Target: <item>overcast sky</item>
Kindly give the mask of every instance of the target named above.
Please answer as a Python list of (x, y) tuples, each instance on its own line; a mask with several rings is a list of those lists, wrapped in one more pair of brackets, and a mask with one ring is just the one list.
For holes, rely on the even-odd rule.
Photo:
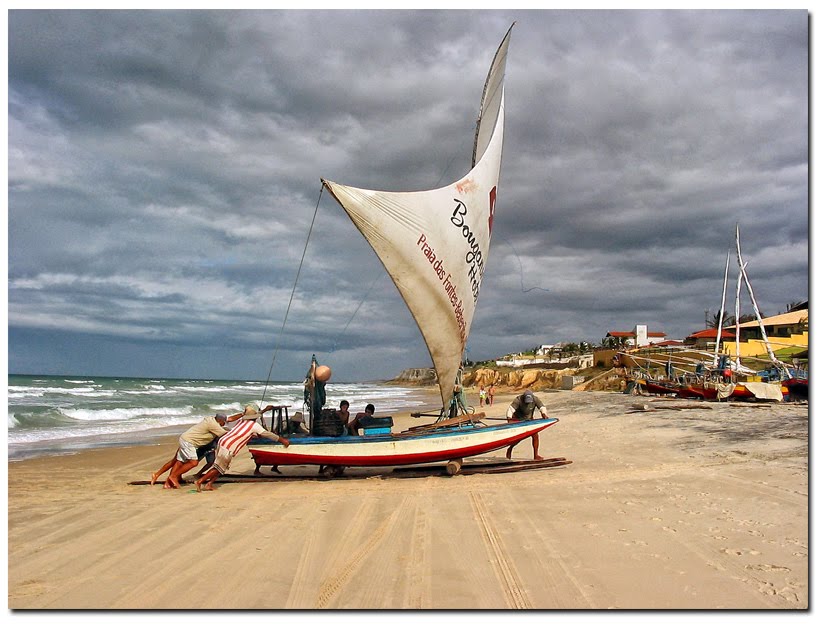
[[(808, 19), (807, 11), (488, 11), (10, 12), (8, 22), (8, 341), (10, 373), (267, 378), (301, 380), (312, 354), (333, 368), (335, 381), (380, 379), (432, 363), (415, 323), (373, 252), (328, 192), (321, 199), (286, 325), (281, 329), (324, 177), (349, 185), (388, 190), (420, 190), (445, 185), (467, 173), (483, 82), (497, 47), (514, 20), (506, 73), (506, 141), (491, 249), (468, 346), (468, 356), (475, 361), (558, 341), (600, 342), (608, 331), (625, 331), (640, 323), (679, 339), (704, 328), (706, 311), (719, 310), (725, 258), (740, 222), (744, 260), (763, 314), (771, 315), (808, 296)], [(728, 310), (732, 310), (736, 267), (732, 265)]]

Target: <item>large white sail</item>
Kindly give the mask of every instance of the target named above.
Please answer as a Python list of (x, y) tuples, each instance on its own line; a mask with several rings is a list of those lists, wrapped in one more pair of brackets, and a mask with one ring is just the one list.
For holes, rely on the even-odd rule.
[(509, 29), (495, 56), (484, 89), (475, 141), (473, 168), (461, 179), (443, 188), (417, 192), (391, 192), (361, 189), (322, 180), (373, 248), (396, 285), (416, 321), (428, 348), (437, 372), (443, 406), (449, 405), (469, 333), (487, 261), (497, 195), (503, 142), (505, 64), (511, 29)]

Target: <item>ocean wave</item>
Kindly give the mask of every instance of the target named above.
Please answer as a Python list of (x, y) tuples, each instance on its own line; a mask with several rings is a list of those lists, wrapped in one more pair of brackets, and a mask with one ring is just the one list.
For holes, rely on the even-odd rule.
[(153, 419), (146, 419), (138, 421), (125, 421), (73, 428), (27, 430), (20, 431), (16, 430), (9, 431), (8, 441), (10, 454), (13, 449), (22, 445), (45, 442), (68, 441), (109, 439), (113, 436), (120, 436), (128, 434), (136, 434), (129, 437), (137, 441), (142, 442), (154, 432), (164, 430), (170, 427), (175, 427), (194, 424), (199, 418), (194, 418), (178, 416), (169, 418)]
[(248, 392), (257, 393), (264, 386), (260, 384), (252, 385), (244, 385), (230, 385), (208, 386), (200, 386), (182, 385), (173, 387), (175, 390), (180, 391), (193, 393), (197, 392), (214, 393), (227, 393)]
[(80, 421), (118, 421), (131, 420), (143, 417), (160, 416), (170, 417), (177, 416), (187, 416), (193, 413), (193, 406), (185, 406), (176, 408), (153, 408), (147, 407), (125, 408), (95, 409), (78, 409), (60, 408), (58, 411), (63, 415), (69, 418)]
[(242, 411), (243, 407), (240, 403), (236, 402), (236, 403), (225, 404), (209, 405), (209, 409), (215, 412), (228, 412), (235, 413), (239, 411)]
[(8, 392), (10, 397), (14, 398), (41, 397), (47, 394), (76, 396), (85, 397), (110, 397), (115, 395), (115, 392), (111, 390), (102, 390), (92, 387), (63, 388), (59, 387), (10, 386), (8, 386)]
[[(60, 452), (67, 448), (90, 448), (106, 446), (123, 441), (144, 445), (156, 436), (183, 430), (202, 418), (219, 412), (230, 414), (240, 412), (245, 404), (264, 398), (262, 405), (287, 405), (291, 415), (302, 408), (304, 387), (302, 382), (277, 382), (268, 384), (256, 381), (149, 379), (79, 378), (14, 376), (10, 374), (7, 400), (9, 458), (26, 455), (38, 449), (43, 453)], [(412, 388), (380, 385), (373, 383), (334, 383), (327, 387), (327, 408), (337, 408), (341, 400), (349, 400), (353, 414), (363, 410), (367, 403), (375, 403), (377, 415), (412, 410), (428, 401), (428, 392)]]

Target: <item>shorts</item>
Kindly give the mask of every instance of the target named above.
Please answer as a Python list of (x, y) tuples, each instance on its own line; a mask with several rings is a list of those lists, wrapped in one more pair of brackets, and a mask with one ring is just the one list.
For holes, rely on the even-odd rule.
[(216, 452), (216, 457), (213, 466), (221, 475), (225, 474), (229, 468), (231, 462), (233, 458), (233, 454), (223, 446), (218, 446)]
[(215, 453), (216, 446), (219, 438), (215, 438), (213, 441), (203, 446), (198, 447), (196, 450), (197, 458), (200, 460), (209, 454), (212, 455)]
[(179, 448), (176, 457), (177, 461), (184, 462), (198, 459), (196, 446), (180, 437), (179, 444)]

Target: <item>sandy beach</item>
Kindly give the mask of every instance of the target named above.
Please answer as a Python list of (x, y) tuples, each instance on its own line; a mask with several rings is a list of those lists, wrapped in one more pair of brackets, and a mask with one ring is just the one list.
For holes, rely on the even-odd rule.
[[(284, 467), (280, 479), (217, 484), (217, 491), (198, 493), (190, 486), (175, 491), (128, 482), (146, 479), (175, 452), (175, 436), (152, 445), (89, 451), (74, 455), (10, 462), (8, 484), (8, 598), (10, 609), (751, 609), (808, 609), (808, 408), (804, 405), (766, 405), (657, 400), (614, 393), (554, 391), (538, 393), (559, 423), (541, 434), (540, 450), (543, 457), (565, 457), (574, 462), (564, 467), (503, 474), (396, 473), (389, 469), (348, 469), (343, 478), (319, 480), (316, 467)], [(252, 474), (254, 465), (246, 448), (231, 466), (231, 474)], [(484, 410), (490, 418), (502, 416), (512, 395), (505, 394)], [(531, 443), (526, 439), (515, 448), (514, 459), (531, 459)], [(396, 419), (396, 430), (420, 423), (404, 414)]]

